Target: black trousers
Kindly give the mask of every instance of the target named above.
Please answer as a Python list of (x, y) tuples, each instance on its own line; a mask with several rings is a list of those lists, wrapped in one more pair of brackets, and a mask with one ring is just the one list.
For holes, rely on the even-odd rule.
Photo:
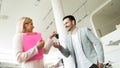
[(99, 67), (95, 64), (94, 64), (90, 67), (88, 68), (97, 68)]

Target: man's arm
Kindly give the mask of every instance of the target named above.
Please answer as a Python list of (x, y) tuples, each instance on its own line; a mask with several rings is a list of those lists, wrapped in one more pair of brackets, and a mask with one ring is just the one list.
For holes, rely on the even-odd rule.
[(85, 30), (88, 38), (93, 44), (94, 45), (96, 46), (96, 50), (98, 58), (98, 63), (99, 65), (97, 66), (102, 65), (100, 64), (104, 62), (104, 55), (103, 46), (99, 39), (93, 34), (89, 28), (86, 28)]
[(66, 57), (68, 57), (70, 54), (69, 50), (66, 48), (66, 49), (58, 42), (54, 42), (53, 45), (54, 47), (59, 49), (62, 54)]

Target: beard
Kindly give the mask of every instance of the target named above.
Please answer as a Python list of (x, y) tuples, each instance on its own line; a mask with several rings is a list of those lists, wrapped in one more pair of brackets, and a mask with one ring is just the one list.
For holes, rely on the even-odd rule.
[(69, 33), (70, 30), (71, 32), (72, 26), (67, 26), (66, 28)]

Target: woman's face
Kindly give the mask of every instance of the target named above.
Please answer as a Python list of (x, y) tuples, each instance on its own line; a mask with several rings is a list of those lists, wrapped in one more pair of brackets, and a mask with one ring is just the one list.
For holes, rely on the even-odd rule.
[(24, 31), (27, 32), (33, 32), (33, 28), (34, 28), (32, 21), (31, 22), (25, 23), (24, 26)]

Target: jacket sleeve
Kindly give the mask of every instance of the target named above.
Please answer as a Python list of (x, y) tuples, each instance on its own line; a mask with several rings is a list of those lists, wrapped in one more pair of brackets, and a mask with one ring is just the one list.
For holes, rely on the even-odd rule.
[(62, 54), (66, 57), (69, 57), (70, 53), (69, 49), (68, 51), (68, 46), (66, 46), (70, 44), (67, 44), (67, 37), (64, 43), (65, 47), (61, 46), (63, 47), (59, 49)]
[(85, 28), (85, 31), (88, 38), (93, 44), (94, 45), (95, 45), (98, 58), (98, 62), (99, 62), (103, 63), (104, 61), (104, 55), (103, 46), (99, 39), (91, 32), (91, 29), (87, 28)]
[(25, 52), (23, 52), (22, 45), (22, 38), (21, 34), (19, 34), (15, 35), (15, 37), (13, 39), (14, 52), (16, 59), (19, 63), (27, 61), (29, 59), (35, 55), (38, 54), (38, 51), (36, 46)]
[(70, 53), (68, 49), (65, 49), (64, 47), (60, 49), (59, 49), (62, 54), (66, 57), (69, 57)]

